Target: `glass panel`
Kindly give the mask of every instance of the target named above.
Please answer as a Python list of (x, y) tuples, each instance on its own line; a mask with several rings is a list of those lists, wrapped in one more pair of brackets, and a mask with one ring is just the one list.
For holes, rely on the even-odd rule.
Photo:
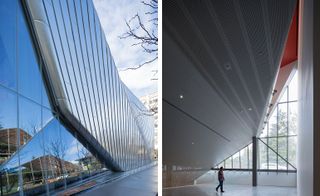
[(228, 168), (232, 168), (231, 158), (227, 158), (229, 159), (226, 159), (225, 163), (226, 163), (225, 167)]
[(31, 141), (24, 147), (22, 149), (20, 152), (20, 159), (22, 170), (23, 182), (24, 190), (33, 188), (37, 186), (43, 185), (45, 184), (45, 180), (44, 178), (45, 174), (43, 162), (43, 155), (44, 151), (43, 146), (43, 133), (39, 131), (39, 134), (35, 135)]
[(287, 159), (287, 137), (279, 137), (278, 140), (278, 154), (284, 158), (285, 159)]
[(288, 116), (287, 111), (287, 103), (281, 103), (283, 104), (278, 104), (278, 135), (281, 136), (287, 135), (287, 121), (288, 123), (287, 114)]
[[(277, 148), (277, 139), (275, 138), (269, 138), (268, 141), (269, 139), (269, 144), (268, 144), (271, 149), (268, 149), (268, 154), (269, 158), (268, 169), (277, 169), (277, 156), (275, 152), (276, 152)], [(271, 150), (272, 149), (274, 150)]]
[(42, 87), (42, 100), (41, 104), (46, 107), (49, 108), (51, 108), (48, 96), (45, 88), (43, 84)]
[(297, 126), (298, 118), (298, 112), (297, 114), (298, 107), (298, 103), (296, 102), (293, 102), (289, 103), (289, 135), (295, 135), (297, 134), (297, 130), (298, 124)]
[(79, 152), (79, 148), (83, 148), (81, 144), (80, 146), (79, 143), (76, 138), (75, 138), (62, 126), (60, 126), (61, 132), (61, 139), (62, 137), (61, 146), (61, 154), (60, 159), (63, 161), (65, 169), (66, 177), (71, 178), (72, 176), (73, 180), (74, 180), (81, 177), (81, 166), (79, 162), (80, 156)]
[(279, 102), (287, 102), (288, 100), (288, 87), (285, 87), (285, 90), (281, 96), (282, 96)]
[(66, 151), (65, 146), (66, 145), (61, 143), (60, 124), (55, 118), (44, 130), (43, 134), (45, 139), (43, 146), (44, 151), (44, 155), (41, 157), (41, 161), (43, 165), (46, 175), (46, 180), (49, 185), (49, 190), (51, 190), (60, 187), (58, 186), (63, 186), (64, 182), (63, 180), (65, 176), (64, 173), (64, 167), (63, 156), (64, 158)]
[(241, 168), (243, 169), (247, 169), (248, 167), (248, 154), (247, 147), (243, 148), (240, 152), (241, 164)]
[(287, 170), (287, 164), (285, 160), (278, 156), (278, 170)]
[(16, 89), (17, 85), (16, 68), (16, 28), (16, 9), (18, 1), (14, 0), (2, 0), (0, 4), (0, 62), (0, 84), (13, 89)]
[(298, 100), (298, 76), (297, 72), (296, 72), (289, 85), (289, 101), (293, 101)]
[(20, 97), (19, 100), (19, 121), (21, 145), (23, 145), (27, 143), (37, 132), (41, 130), (41, 106), (37, 104), (32, 102), (26, 98)]
[(1, 176), (3, 184), (2, 185), (3, 192), (6, 194), (11, 194), (15, 193), (19, 191), (19, 182), (18, 173), (20, 169), (19, 166), (18, 154), (15, 154), (17, 155), (13, 157), (3, 166), (2, 167), (2, 174)]
[(287, 160), (287, 139), (289, 138), (285, 137), (281, 137), (279, 138), (278, 139), (278, 154), (281, 156), (278, 156), (278, 169), (281, 170), (285, 170), (287, 169), (287, 165), (285, 160)]
[(19, 17), (18, 40), (18, 58), (19, 76), (18, 74), (19, 80), (19, 93), (33, 100), (40, 104), (41, 104), (41, 98), (42, 82), (39, 65), (37, 61), (37, 57), (33, 47), (32, 40), (28, 28), (27, 24), (25, 20), (23, 11), (21, 9), (19, 12)]
[(288, 159), (289, 163), (296, 167), (296, 151), (297, 141), (297, 137), (295, 136), (287, 138), (289, 139), (289, 144), (288, 155)]
[(272, 136), (277, 136), (277, 108), (276, 106), (269, 120), (269, 137)]
[(262, 143), (259, 139), (258, 146), (259, 144), (259, 168), (262, 169), (267, 169), (268, 167), (268, 162), (267, 155), (268, 149), (267, 151), (267, 146), (263, 143), (264, 142), (267, 143), (267, 139), (261, 139), (263, 142)]
[(0, 102), (1, 100), (0, 109), (0, 164), (1, 164), (7, 160), (17, 149), (17, 130), (18, 126), (17, 119), (17, 99), (16, 94), (11, 93), (9, 90), (5, 89), (0, 86)]
[(237, 153), (233, 155), (233, 168), (240, 168), (239, 157), (239, 153)]
[(252, 167), (252, 144), (251, 144), (248, 146), (249, 150), (249, 169), (253, 168)]

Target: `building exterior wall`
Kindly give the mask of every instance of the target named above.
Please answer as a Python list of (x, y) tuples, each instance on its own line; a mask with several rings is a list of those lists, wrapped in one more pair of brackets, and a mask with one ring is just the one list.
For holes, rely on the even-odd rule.
[(0, 2), (0, 127), (1, 147), (8, 151), (8, 146), (14, 143), (15, 147), (3, 154), (0, 165), (3, 193), (7, 194), (18, 193), (22, 194), (35, 189), (49, 193), (60, 186), (69, 187), (68, 183), (75, 179), (79, 180), (106, 170), (120, 171), (129, 170), (148, 164), (152, 161), (153, 139), (153, 118), (149, 115), (143, 115), (146, 109), (142, 104), (121, 81), (116, 70), (112, 56), (91, 0), (36, 0), (5, 0)]
[(154, 117), (154, 128), (155, 126), (154, 133), (154, 149), (158, 150), (158, 93), (156, 92), (140, 97), (140, 101), (151, 111)]

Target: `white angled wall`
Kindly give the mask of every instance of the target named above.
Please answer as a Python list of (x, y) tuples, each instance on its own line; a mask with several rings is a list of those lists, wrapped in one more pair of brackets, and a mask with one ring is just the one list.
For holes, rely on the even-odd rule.
[(298, 186), (298, 196), (312, 196), (313, 195), (313, 133), (314, 129), (313, 124), (313, 4), (314, 0), (304, 0), (300, 2), (299, 34), (298, 68), (299, 77), (299, 114), (298, 131), (297, 166), (298, 174), (297, 178)]

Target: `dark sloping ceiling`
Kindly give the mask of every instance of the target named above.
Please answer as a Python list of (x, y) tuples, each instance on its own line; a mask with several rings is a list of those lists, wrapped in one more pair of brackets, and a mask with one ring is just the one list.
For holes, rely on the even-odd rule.
[(170, 1), (163, 1), (163, 30), (163, 162), (167, 165), (173, 165), (203, 167), (208, 167), (217, 163), (250, 142), (252, 137), (256, 135), (267, 109), (274, 83), (295, 7), (296, 1), (275, 1), (266, 0), (238, 1), (200, 1), (184, 0)]

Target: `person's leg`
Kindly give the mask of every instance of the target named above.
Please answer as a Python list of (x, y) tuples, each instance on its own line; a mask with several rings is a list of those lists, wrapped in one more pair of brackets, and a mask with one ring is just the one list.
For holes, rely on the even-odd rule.
[(221, 181), (220, 186), (220, 191), (223, 192), (224, 192), (223, 189), (223, 181)]
[(219, 183), (217, 187), (216, 186), (216, 190), (217, 192), (220, 186), (221, 188), (221, 181), (219, 181)]

